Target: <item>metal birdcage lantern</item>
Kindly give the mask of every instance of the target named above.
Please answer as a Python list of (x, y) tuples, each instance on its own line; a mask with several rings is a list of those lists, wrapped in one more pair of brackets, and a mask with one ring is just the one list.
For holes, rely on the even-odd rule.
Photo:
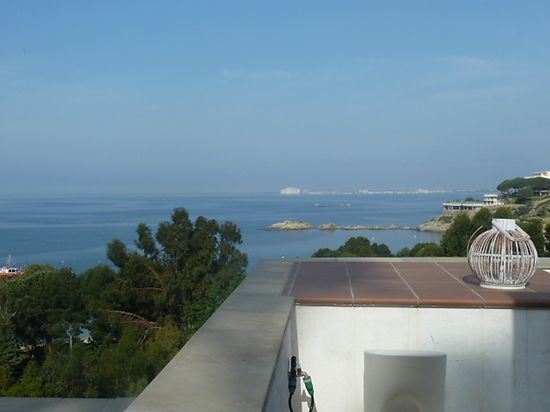
[(523, 289), (535, 272), (538, 258), (536, 249), (528, 234), (517, 225), (514, 219), (493, 219), (491, 229), (479, 235), (472, 243), (468, 251), (468, 261), (471, 268), (478, 278), (482, 287), (500, 289)]

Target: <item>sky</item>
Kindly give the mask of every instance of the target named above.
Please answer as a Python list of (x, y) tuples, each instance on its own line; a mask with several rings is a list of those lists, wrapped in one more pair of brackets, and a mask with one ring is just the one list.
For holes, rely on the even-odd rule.
[(550, 168), (550, 2), (544, 1), (289, 1), (50, 1), (0, 0), (0, 186), (3, 193), (49, 194), (102, 193), (273, 192), (290, 185), (312, 190), (385, 190), (494, 188), (501, 180)]

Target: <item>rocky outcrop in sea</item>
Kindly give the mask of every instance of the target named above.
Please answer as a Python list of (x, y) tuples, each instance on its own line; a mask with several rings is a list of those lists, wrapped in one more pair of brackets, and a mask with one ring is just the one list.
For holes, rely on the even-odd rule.
[(321, 224), (317, 227), (308, 223), (300, 221), (293, 221), (287, 220), (282, 222), (276, 223), (269, 226), (268, 230), (288, 231), (293, 230), (303, 230), (314, 229), (314, 228), (325, 231), (340, 230), (418, 230), (418, 228), (413, 226), (398, 226), (394, 225), (386, 226), (376, 226), (354, 225), (347, 225), (341, 226), (334, 223)]
[(273, 224), (268, 227), (268, 230), (284, 231), (297, 230), (303, 230), (312, 229), (314, 226), (308, 223), (300, 221), (285, 220), (285, 221)]
[(430, 220), (423, 223), (419, 226), (418, 230), (424, 232), (435, 232), (442, 233), (446, 231), (451, 225), (454, 220), (452, 216), (444, 215), (439, 216), (435, 217)]

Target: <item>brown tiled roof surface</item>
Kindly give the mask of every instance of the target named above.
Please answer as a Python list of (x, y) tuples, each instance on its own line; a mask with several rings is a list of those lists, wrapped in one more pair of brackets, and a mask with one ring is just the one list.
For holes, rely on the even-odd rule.
[(319, 261), (296, 262), (293, 266), (283, 291), (284, 295), (293, 296), (296, 303), (306, 305), (343, 305), (443, 307), (509, 308), (518, 307), (550, 307), (550, 274), (539, 269), (524, 290), (495, 290), (481, 287), (467, 262), (407, 262), (397, 261), (371, 262), (351, 261)]

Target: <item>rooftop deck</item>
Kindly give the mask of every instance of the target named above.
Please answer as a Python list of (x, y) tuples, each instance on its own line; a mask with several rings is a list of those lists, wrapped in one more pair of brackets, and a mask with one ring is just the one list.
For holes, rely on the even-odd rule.
[(389, 261), (352, 261), (348, 260), (334, 261), (304, 261), (294, 263), (283, 291), (283, 295), (292, 296), (297, 304), (308, 305), (396, 306), (435, 307), (488, 308), (550, 307), (550, 274), (541, 269), (538, 270), (526, 288), (521, 290), (495, 290), (481, 287), (466, 261), (435, 260), (430, 262), (412, 261)]

